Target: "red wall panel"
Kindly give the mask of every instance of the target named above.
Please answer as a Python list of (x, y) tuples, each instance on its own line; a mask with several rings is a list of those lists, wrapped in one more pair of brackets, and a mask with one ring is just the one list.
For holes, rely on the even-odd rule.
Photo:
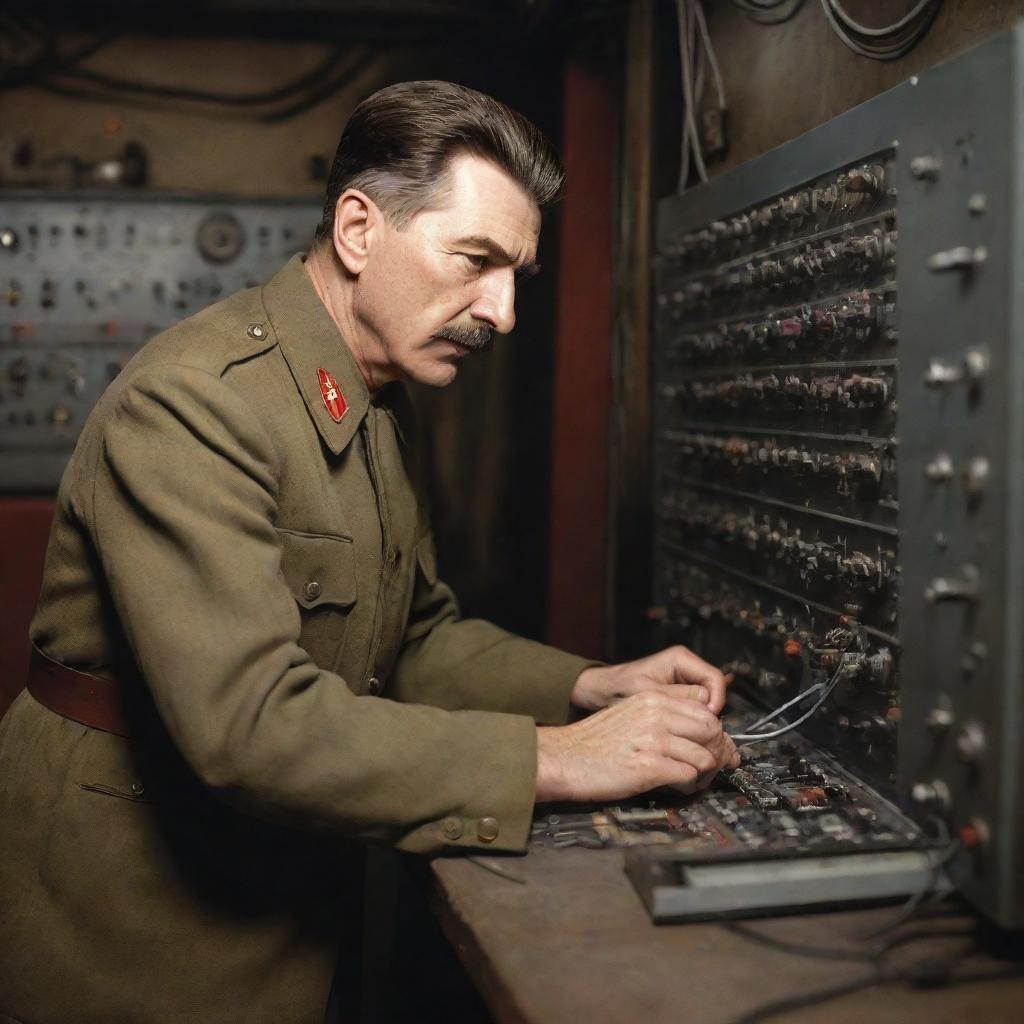
[(0, 614), (2, 621), (0, 628), (0, 716), (23, 687), (27, 670), (29, 649), (28, 630), (38, 597), (41, 581), (44, 556), (54, 511), (54, 501), (43, 498), (12, 498), (0, 500)]
[(607, 571), (607, 505), (612, 317), (612, 264), (615, 154), (618, 129), (618, 88), (605, 72), (570, 60), (565, 73), (563, 154), (567, 175), (566, 191), (561, 208), (558, 312), (556, 334), (548, 593), (548, 640), (553, 644), (590, 657), (602, 655)]

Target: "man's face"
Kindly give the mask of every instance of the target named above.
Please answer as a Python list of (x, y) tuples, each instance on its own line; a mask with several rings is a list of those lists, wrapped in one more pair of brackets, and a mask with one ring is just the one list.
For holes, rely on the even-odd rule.
[(451, 188), (440, 209), (421, 211), (401, 232), (386, 222), (374, 240), (356, 290), (355, 315), (375, 343), (373, 356), (382, 379), (408, 378), (428, 385), (445, 386), (456, 377), (458, 361), (469, 353), (487, 348), (493, 332), (508, 334), (515, 322), (514, 306), (516, 279), (536, 271), (534, 262), (540, 229), (540, 213), (535, 203), (517, 183), (489, 161), (472, 155), (459, 155), (450, 164)]

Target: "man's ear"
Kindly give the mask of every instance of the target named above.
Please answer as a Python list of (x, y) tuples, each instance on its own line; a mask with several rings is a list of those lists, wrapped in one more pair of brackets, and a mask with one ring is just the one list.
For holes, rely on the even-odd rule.
[(355, 189), (348, 189), (339, 198), (336, 205), (333, 229), (333, 246), (341, 262), (351, 274), (358, 275), (365, 267), (371, 247), (382, 226), (383, 215), (379, 208), (367, 195)]

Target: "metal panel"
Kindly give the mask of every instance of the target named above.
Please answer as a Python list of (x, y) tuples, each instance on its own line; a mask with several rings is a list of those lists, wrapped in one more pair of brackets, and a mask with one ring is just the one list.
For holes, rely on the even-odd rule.
[[(661, 205), (658, 232), (662, 311), (657, 327), (655, 501), (691, 501), (689, 486), (674, 490), (670, 475), (678, 457), (664, 441), (675, 407), (663, 389), (689, 389), (711, 370), (669, 359), (692, 324), (689, 313), (669, 319), (682, 240), (741, 213), (871, 161), (883, 163), (898, 232), (894, 288), (896, 360), (885, 368), (899, 390), (897, 401), (873, 414), (856, 401), (827, 412), (835, 442), (826, 448), (822, 424), (807, 432), (831, 457), (865, 452), (860, 429), (889, 442), (898, 535), (898, 620), (891, 627), (899, 652), (889, 724), (898, 727), (898, 742), (890, 748), (895, 794), (923, 823), (938, 817), (971, 851), (971, 871), (963, 892), (1004, 926), (1024, 926), (1021, 772), (1021, 569), (1024, 565), (1024, 360), (1021, 315), (1021, 92), (1019, 80), (1024, 37), (1018, 29), (916, 78), (757, 160)], [(664, 580), (679, 552), (673, 550), (662, 516), (656, 531), (657, 604), (666, 605), (668, 625), (690, 625), (679, 635), (716, 645), (699, 614), (681, 615), (677, 593)], [(862, 775), (885, 787), (884, 750), (844, 748), (822, 718), (813, 734)], [(771, 431), (794, 436), (802, 413), (755, 404), (740, 418), (748, 439)], [(797, 505), (782, 473), (767, 469), (757, 490), (747, 481), (742, 501), (760, 517), (783, 501)], [(794, 608), (804, 599), (835, 608), (827, 596), (840, 577), (812, 573), (791, 587)], [(685, 515), (691, 533), (699, 522), (709, 537), (701, 551), (723, 551), (721, 524), (704, 511)], [(819, 483), (802, 491), (807, 509), (840, 514), (844, 503), (829, 505)], [(738, 471), (735, 464), (708, 470), (702, 483), (732, 488)], [(684, 441), (692, 450), (721, 437), (726, 418), (711, 411), (702, 442)], [(824, 375), (835, 358), (824, 349), (805, 360)], [(767, 570), (754, 553), (747, 572), (755, 585)], [(835, 692), (856, 707), (863, 694), (850, 684)], [(785, 371), (781, 359), (760, 360), (758, 373)], [(865, 374), (882, 372), (878, 352), (866, 353)], [(864, 611), (852, 617), (854, 630), (862, 635), (869, 618)], [(713, 564), (703, 567), (719, 585), (728, 574)], [(805, 522), (794, 510), (785, 527), (793, 533)], [(754, 270), (772, 254), (749, 252)], [(708, 267), (723, 267), (710, 241)], [(880, 506), (871, 521), (884, 525), (886, 512)], [(745, 370), (738, 356), (728, 366)]]
[(321, 207), (313, 202), (235, 200), (223, 197), (152, 195), (142, 197), (91, 193), (0, 192), (0, 492), (49, 491), (55, 487), (86, 416), (105, 387), (131, 355), (154, 334), (236, 290), (264, 281), (293, 253), (309, 246)]

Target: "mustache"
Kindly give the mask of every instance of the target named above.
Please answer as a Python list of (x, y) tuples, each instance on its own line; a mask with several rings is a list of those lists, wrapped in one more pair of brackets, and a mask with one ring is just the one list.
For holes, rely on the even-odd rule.
[(485, 326), (474, 327), (462, 326), (455, 324), (446, 324), (434, 332), (434, 337), (452, 341), (471, 350), (481, 352), (489, 349), (493, 341), (493, 330)]

